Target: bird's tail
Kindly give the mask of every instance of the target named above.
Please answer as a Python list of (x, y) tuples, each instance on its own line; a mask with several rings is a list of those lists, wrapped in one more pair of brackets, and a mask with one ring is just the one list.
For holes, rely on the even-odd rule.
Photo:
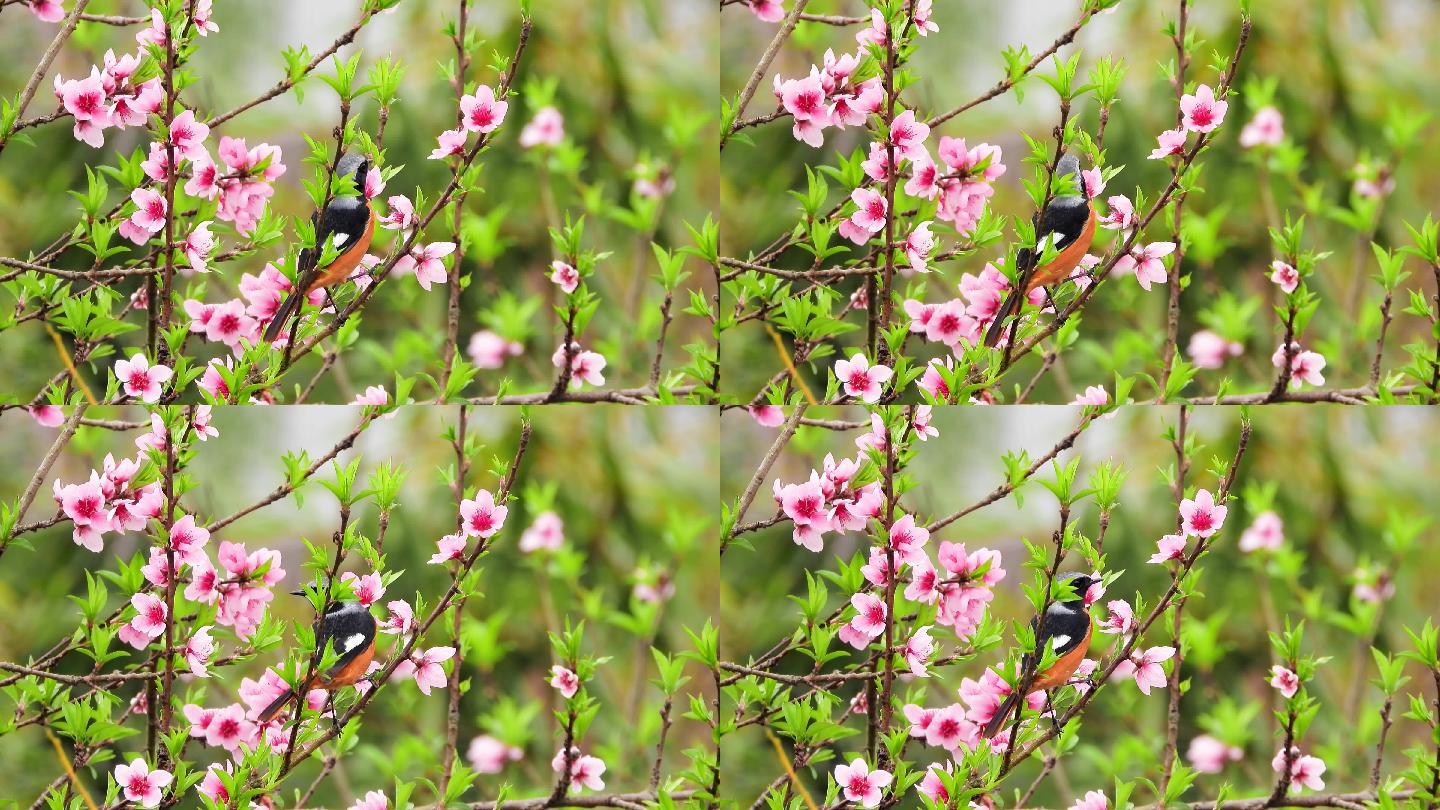
[(1014, 690), (1006, 699), (996, 711), (994, 715), (983, 729), (983, 737), (988, 738), (994, 737), (1006, 723), (1021, 698), (1020, 690)]
[(262, 711), (259, 717), (259, 722), (263, 724), (268, 722), (283, 709), (286, 704), (294, 699), (296, 694), (293, 689), (287, 689), (283, 694), (278, 697)]
[(305, 296), (297, 289), (291, 291), (278, 308), (264, 334), (264, 339), (267, 344), (272, 343), (278, 338)]
[(992, 348), (997, 345), (1009, 325), (1011, 318), (1018, 313), (1023, 305), (1024, 293), (1017, 288), (1010, 291), (1002, 303), (986, 333), (984, 341), (986, 347)]

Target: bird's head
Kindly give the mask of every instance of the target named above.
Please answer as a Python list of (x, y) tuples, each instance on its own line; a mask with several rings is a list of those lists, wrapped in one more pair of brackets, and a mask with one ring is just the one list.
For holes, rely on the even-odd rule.
[(1079, 608), (1084, 608), (1086, 595), (1091, 586), (1101, 582), (1098, 578), (1082, 573), (1074, 572), (1062, 575), (1059, 579), (1070, 584), (1074, 589), (1076, 595), (1074, 599), (1065, 601), (1065, 605)]
[(1070, 176), (1079, 196), (1085, 197), (1084, 181), (1081, 172), (1081, 167), (1079, 159), (1074, 153), (1067, 152), (1062, 156), (1057, 165), (1055, 173), (1057, 177)]
[(357, 190), (363, 190), (366, 176), (370, 169), (370, 160), (365, 154), (354, 152), (348, 152), (341, 156), (336, 168), (337, 176), (351, 176), (355, 181)]

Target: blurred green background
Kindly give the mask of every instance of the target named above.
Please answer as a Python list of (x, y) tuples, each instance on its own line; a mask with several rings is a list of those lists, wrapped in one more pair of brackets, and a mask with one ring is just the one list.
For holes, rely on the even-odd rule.
[[(691, 648), (684, 628), (699, 629), (714, 613), (717, 596), (709, 543), (716, 533), (712, 499), (718, 470), (714, 413), (698, 407), (640, 409), (600, 406), (565, 412), (545, 408), (534, 413), (534, 434), (517, 483), (517, 496), (494, 550), (481, 564), (480, 593), (466, 607), (463, 633), (468, 647), (463, 675), (473, 682), (461, 701), (460, 754), (475, 735), (488, 732), (524, 749), (524, 758), (497, 775), (482, 775), (466, 798), (492, 798), (503, 780), (515, 785), (512, 797), (544, 795), (554, 783), (549, 761), (559, 746), (551, 711), (560, 705), (547, 681), (554, 656), (545, 633), (585, 620), (584, 653), (611, 657), (588, 686), (602, 706), (582, 747), (607, 761), (606, 783), (617, 790), (645, 788), (659, 726), (659, 699), (650, 644), (673, 653)], [(456, 421), (457, 408), (409, 408), (374, 423), (342, 460), (361, 459), (359, 482), (385, 460), (408, 473), (383, 546), (390, 571), (404, 571), (383, 597), (414, 602), (417, 591), (430, 606), (450, 581), (444, 567), (427, 564), (439, 537), (454, 529), (455, 501), (439, 472), (454, 463), (453, 449), (441, 434)], [(359, 408), (315, 407), (271, 409), (239, 406), (217, 409), (214, 422), (221, 435), (200, 446), (190, 470), (199, 484), (183, 502), (203, 519), (213, 520), (257, 501), (283, 480), (283, 452), (322, 454), (357, 424)], [(79, 614), (66, 595), (85, 592), (85, 576), (149, 551), (146, 537), (110, 535), (102, 556), (73, 545), (67, 525), (28, 535), (35, 549), (12, 546), (0, 565), (0, 659), (23, 662), (73, 631)], [(365, 715), (359, 745), (315, 798), (316, 806), (345, 806), (370, 789), (391, 792), (396, 778), (434, 777), (444, 735), (447, 692), (422, 696), (412, 682), (390, 684)], [(310, 578), (303, 539), (327, 546), (337, 521), (336, 500), (316, 482), (302, 489), (303, 504), (290, 497), (216, 532), (207, 548), (212, 559), (222, 539), (281, 551), (287, 572), (271, 608), (280, 619), (309, 621), (308, 604), (284, 593)], [(0, 798), (30, 803), (61, 769), (41, 730), (33, 725), (0, 738)], [(0, 492), (17, 499), (55, 435), (19, 411), (0, 416)], [(484, 438), (484, 451), (472, 460), (471, 487), (495, 490), (491, 458), (511, 459), (519, 428), (516, 408), (471, 409), (470, 433)], [(86, 427), (59, 459), (50, 478), (83, 481), (108, 451), (131, 458), (135, 433)], [(517, 541), (536, 516), (526, 503), (527, 487), (556, 484), (554, 509), (564, 521), (564, 549), (548, 558), (518, 552)], [(205, 706), (234, 703), (240, 679), (283, 661), (279, 650), (268, 650), (254, 660), (217, 670), (213, 679), (181, 685), (206, 695)], [(632, 589), (641, 566), (672, 576), (675, 595), (659, 609), (653, 627), (638, 620)], [(666, 774), (688, 767), (684, 749), (708, 745), (708, 731), (681, 717), (682, 693), (667, 746)], [(362, 534), (375, 537), (376, 511), (368, 501), (353, 514)], [(48, 479), (28, 517), (34, 521), (53, 515)], [(237, 647), (230, 628), (216, 627), (217, 659)], [(449, 645), (448, 622), (439, 622), (421, 646)], [(319, 766), (308, 762), (285, 785), (304, 789)], [(139, 409), (99, 409), (94, 418), (141, 417)], [(192, 745), (189, 756), (203, 767), (219, 750)], [(72, 654), (57, 670), (79, 672), (88, 660)], [(392, 637), (381, 636), (380, 657), (393, 647)], [(702, 689), (702, 670), (683, 691)], [(135, 751), (139, 737), (121, 743), (120, 751)], [(127, 702), (135, 692), (128, 687), (115, 690)], [(122, 602), (112, 586), (111, 607)], [(108, 781), (113, 762), (99, 776)]]
[[(1279, 82), (1274, 95), (1293, 151), (1272, 163), (1274, 219), (1265, 212), (1258, 150), (1243, 150), (1237, 139), (1258, 105), (1243, 92), (1233, 99), (1212, 148), (1204, 156), (1198, 191), (1187, 199), (1186, 269), (1195, 274), (1182, 299), (1179, 345), (1182, 355), (1192, 334), (1206, 327), (1246, 346), (1244, 354), (1216, 370), (1202, 370), (1187, 394), (1213, 393), (1224, 376), (1236, 381), (1231, 392), (1261, 390), (1275, 377), (1269, 358), (1281, 339), (1271, 305), (1284, 302), (1268, 275), (1272, 249), (1266, 227), (1306, 214), (1306, 249), (1330, 252), (1309, 285), (1322, 299), (1303, 344), (1326, 355), (1328, 383), (1346, 388), (1365, 384), (1379, 323), (1380, 288), (1371, 278), (1378, 270), (1366, 236), (1391, 249), (1410, 243), (1403, 222), (1421, 223), (1440, 192), (1440, 171), (1432, 157), (1440, 142), (1440, 130), (1431, 122), (1401, 154), (1391, 144), (1392, 115), (1427, 117), (1440, 105), (1437, 56), (1429, 34), (1440, 22), (1440, 6), (1419, 0), (1267, 0), (1253, 3), (1254, 29), (1240, 72), (1238, 92), (1252, 79)], [(1109, 167), (1125, 167), (1104, 192), (1134, 197), (1138, 186), (1152, 202), (1170, 177), (1167, 164), (1147, 159), (1160, 132), (1174, 126), (1175, 92), (1160, 69), (1176, 56), (1163, 26), (1175, 19), (1178, 3), (1123, 0), (1113, 12), (1096, 16), (1061, 55), (1079, 53), (1082, 79), (1101, 57), (1123, 59), (1130, 68), (1104, 134)], [(933, 19), (941, 28), (919, 42), (909, 65), (915, 80), (902, 97), (922, 118), (953, 109), (985, 93), (1004, 76), (1003, 49), (1025, 45), (1033, 55), (1047, 48), (1080, 17), (1080, 0), (1022, 0), (990, 4), (935, 0)], [(723, 255), (746, 258), (796, 223), (800, 208), (785, 191), (805, 188), (804, 165), (829, 165), (869, 145), (864, 129), (827, 130), (825, 146), (817, 150), (795, 140), (785, 119), (745, 131), (755, 143), (733, 142), (723, 152), (721, 196)], [(1110, 385), (1115, 373), (1157, 372), (1169, 291), (1161, 284), (1146, 294), (1131, 277), (1116, 277), (1086, 306), (1080, 341), (1036, 390), (1030, 402), (1068, 402), (1089, 384)], [(1025, 134), (1051, 145), (1059, 111), (1055, 93), (1037, 77), (1054, 71), (1047, 61), (1023, 86), (1023, 102), (1013, 92), (969, 110), (931, 131), (932, 157), (942, 135), (1001, 145), (1007, 168), (990, 203), (1002, 214), (1029, 217), (1033, 210), (1021, 182), (1032, 175)], [(832, 47), (837, 54), (855, 52), (854, 27), (802, 22), (761, 82), (745, 118), (772, 113), (771, 77), (800, 78)], [(1192, 0), (1189, 28), (1197, 37), (1188, 79), (1216, 86), (1215, 53), (1230, 58), (1239, 28), (1237, 0)], [(749, 399), (781, 366), (768, 334), (752, 320), (723, 336), (727, 393)], [(722, 14), (721, 89), (727, 98), (738, 94), (776, 29), (734, 5)], [(1396, 186), (1370, 220), (1362, 211), (1356, 230), (1336, 219), (1355, 204), (1350, 187), (1361, 162), (1392, 167)], [(962, 272), (976, 274), (1002, 254), (1013, 233), (1003, 242), (940, 265), (941, 271), (912, 284), (932, 302), (953, 298)], [(1423, 320), (1398, 313), (1408, 298), (1400, 293), (1386, 354), (1387, 371), (1405, 363), (1403, 345), (1427, 334)], [(806, 12), (860, 16), (866, 5), (856, 0), (815, 0)], [(1412, 258), (1405, 288), (1434, 293), (1430, 269)], [(1098, 124), (1097, 104), (1088, 96), (1071, 112), (1093, 136)], [(851, 313), (862, 329), (839, 339), (847, 356), (864, 342), (864, 314)], [(948, 223), (936, 223), (937, 253), (958, 242)], [(1040, 362), (1032, 357), (1006, 379), (1024, 385)], [(808, 268), (809, 255), (796, 249), (777, 265)], [(1170, 228), (1156, 221), (1143, 241), (1170, 241)], [(913, 340), (910, 352), (922, 360), (945, 353)], [(1102, 256), (1115, 232), (1104, 232), (1091, 252)], [(851, 278), (839, 284), (846, 297), (862, 282)], [(831, 205), (848, 193), (831, 182)], [(822, 382), (830, 367), (828, 360), (813, 378)]]
[[(1190, 688), (1181, 701), (1180, 754), (1198, 734), (1210, 733), (1244, 749), (1246, 757), (1215, 775), (1201, 775), (1185, 800), (1210, 800), (1225, 781), (1235, 786), (1230, 798), (1265, 795), (1274, 783), (1269, 761), (1281, 745), (1269, 710), (1284, 707), (1267, 681), (1272, 658), (1267, 632), (1305, 620), (1305, 654), (1331, 657), (1307, 686), (1322, 706), (1301, 747), (1327, 762), (1326, 786), (1340, 792), (1365, 789), (1379, 729), (1379, 690), (1367, 684), (1377, 673), (1364, 639), (1387, 653), (1412, 649), (1404, 627), (1420, 630), (1440, 599), (1429, 565), (1440, 546), (1432, 511), (1440, 413), (1417, 407), (1353, 409), (1317, 407), (1255, 409), (1253, 433), (1220, 541), (1202, 561), (1198, 592), (1186, 605), (1185, 666)], [(1125, 572), (1104, 597), (1153, 604), (1170, 580), (1163, 567), (1146, 564), (1160, 536), (1174, 530), (1175, 500), (1160, 473), (1175, 461), (1164, 431), (1175, 422), (1177, 408), (1130, 407), (1091, 425), (1062, 460), (1080, 459), (1079, 483), (1104, 461), (1122, 465), (1128, 473), (1104, 543), (1108, 572)], [(1051, 449), (1079, 421), (1080, 409), (1055, 406), (937, 409), (933, 422), (941, 434), (920, 445), (909, 472), (918, 485), (904, 497), (905, 509), (927, 522), (978, 502), (1004, 481), (1003, 453), (1027, 451), (1033, 460)], [(723, 557), (721, 602), (723, 658), (744, 663), (793, 631), (800, 614), (787, 595), (805, 595), (805, 571), (834, 570), (836, 560), (868, 555), (869, 540), (857, 534), (827, 536), (825, 551), (815, 555), (792, 543), (789, 523), (746, 535), (754, 549), (733, 546)], [(1079, 745), (1034, 797), (1033, 806), (1065, 807), (1089, 790), (1111, 791), (1113, 778), (1157, 777), (1168, 696), (1161, 688), (1144, 697), (1130, 680), (1108, 684), (1084, 713)], [(1008, 620), (1028, 618), (1031, 612), (1020, 585), (1030, 580), (1022, 538), (1046, 545), (1058, 519), (1056, 499), (1035, 480), (1020, 494), (980, 510), (933, 534), (926, 549), (932, 557), (942, 540), (999, 550), (1008, 575), (997, 585), (992, 614), (1005, 621), (1005, 648), (1013, 642)], [(771, 482), (803, 482), (828, 452), (853, 459), (857, 433), (803, 427), (766, 478), (746, 521), (775, 515)], [(752, 724), (724, 740), (729, 797), (749, 803), (782, 771), (769, 740)], [(722, 419), (722, 503), (739, 496), (775, 437), (741, 411), (729, 411)], [(1238, 410), (1194, 410), (1189, 429), (1204, 448), (1192, 458), (1191, 485), (1215, 491), (1212, 457), (1230, 461), (1238, 432)], [(954, 703), (962, 677), (976, 678), (1003, 659), (1003, 647), (940, 670), (930, 680), (906, 679), (896, 692), (931, 708)], [(1237, 540), (1256, 515), (1263, 487), (1275, 487), (1273, 508), (1284, 520), (1284, 548), (1274, 555), (1240, 553)], [(1374, 616), (1351, 597), (1355, 571), (1365, 565), (1392, 575), (1396, 594)], [(1387, 775), (1404, 769), (1402, 752), (1413, 743), (1434, 754), (1422, 725), (1397, 715), (1387, 749)], [(1007, 804), (1034, 779), (1040, 763), (1031, 761), (1003, 783)], [(1433, 699), (1433, 681), (1413, 664), (1406, 691)], [(1097, 532), (1094, 504), (1087, 501), (1071, 518), (1089, 538)], [(859, 408), (811, 408), (807, 418), (865, 418)], [(1408, 554), (1394, 550), (1404, 523), (1421, 528)], [(1157, 622), (1141, 646), (1170, 645), (1168, 623)], [(957, 647), (949, 628), (936, 627), (936, 659)], [(777, 671), (810, 672), (811, 660), (793, 653)], [(821, 796), (835, 762), (805, 777)], [(907, 754), (923, 768), (938, 751), (913, 744)], [(1091, 658), (1108, 655), (1116, 637), (1097, 634)], [(838, 745), (845, 761), (865, 744), (863, 733)], [(829, 611), (849, 597), (830, 584)], [(843, 686), (837, 719), (858, 687)], [(853, 652), (826, 670), (856, 662)], [(863, 732), (863, 714), (846, 722)], [(1142, 787), (1133, 800), (1154, 800)], [(1073, 556), (1063, 569), (1082, 567)]]
[[(550, 355), (561, 338), (550, 304), (560, 302), (547, 274), (553, 252), (547, 228), (587, 214), (585, 248), (610, 253), (589, 283), (603, 302), (583, 343), (606, 354), (611, 384), (631, 388), (647, 381), (662, 297), (647, 223), (633, 228), (617, 219), (633, 208), (632, 189), (637, 163), (671, 171), (675, 190), (659, 204), (653, 240), (671, 248), (690, 243), (684, 222), (699, 224), (714, 208), (716, 181), (712, 104), (717, 63), (711, 6), (698, 0), (549, 0), (534, 4), (534, 30), (516, 84), (523, 96), (527, 82), (552, 82), (568, 141), (543, 170), (535, 151), (518, 146), (519, 134), (538, 106), (514, 98), (493, 148), (480, 158), (482, 191), (467, 199), (467, 269), (474, 277), (461, 302), (461, 356), (471, 334), (487, 327), (525, 344), (525, 354), (500, 369), (484, 369), (467, 393), (493, 393), (503, 375), (534, 391), (554, 378)], [(384, 142), (389, 166), (405, 165), (383, 194), (414, 196), (418, 186), (432, 202), (451, 175), (446, 162), (427, 160), (440, 132), (455, 125), (455, 92), (441, 71), (456, 55), (443, 27), (456, 17), (457, 2), (406, 2), (369, 22), (343, 56), (361, 51), (360, 76), (385, 55), (405, 64), (398, 105), (390, 111)], [(354, 23), (363, 5), (357, 0), (317, 3), (249, 0), (214, 4), (219, 31), (200, 41), (185, 101), (207, 117), (231, 109), (269, 89), (284, 73), (283, 49), (303, 46), (318, 54)], [(66, 190), (85, 188), (85, 168), (149, 146), (142, 130), (110, 130), (100, 151), (74, 140), (66, 121), (26, 131), (37, 145), (9, 144), (0, 161), (0, 255), (26, 257), (69, 229), (80, 213)], [(436, 372), (445, 327), (448, 290), (443, 284), (427, 294), (412, 279), (395, 278), (364, 312), (363, 339), (309, 401), (346, 403), (370, 384), (392, 385), (395, 373)], [(307, 217), (305, 135), (329, 144), (339, 115), (336, 94), (317, 78), (334, 72), (327, 62), (303, 84), (303, 103), (292, 92), (246, 112), (212, 132), (208, 145), (213, 157), (221, 134), (281, 145), (287, 170), (270, 202), (276, 212)], [(50, 76), (81, 77), (110, 49), (134, 53), (137, 28), (84, 23), (60, 53), (26, 114), (33, 117), (55, 109)], [(0, 336), (0, 361), (7, 369), (5, 392), (30, 398), (61, 365), (43, 329), (32, 320)], [(0, 16), (0, 92), (14, 95), (23, 86), (56, 29), (13, 5)], [(519, 25), (518, 0), (470, 0), (469, 28), (481, 35), (467, 84), (496, 84), (491, 53), (512, 54)], [(271, 244), (254, 255), (227, 262), (204, 298), (218, 302), (235, 296), (241, 272), (256, 273), (282, 255), (283, 244)], [(709, 328), (680, 313), (687, 295), (678, 294), (665, 365), (667, 372), (687, 361), (682, 345), (708, 337)], [(146, 7), (135, 0), (96, 0), (88, 12), (139, 15)], [(368, 95), (351, 112), (373, 136), (378, 123), (374, 99)], [(228, 223), (216, 223), (217, 254), (237, 244)], [(190, 349), (202, 359), (223, 354), (223, 347), (193, 339)], [(448, 219), (427, 230), (427, 241), (450, 240)], [(73, 249), (59, 266), (78, 267), (89, 255)], [(307, 380), (319, 362), (312, 357), (290, 380)], [(383, 256), (392, 232), (382, 232), (372, 253)], [(137, 346), (135, 333), (120, 340)], [(112, 182), (111, 202), (121, 199)]]

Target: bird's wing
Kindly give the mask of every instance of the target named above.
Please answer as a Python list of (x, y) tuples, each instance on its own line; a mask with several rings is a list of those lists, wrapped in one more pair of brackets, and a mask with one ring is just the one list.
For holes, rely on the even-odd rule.
[(325, 623), (325, 634), (339, 658), (326, 672), (326, 677), (333, 677), (365, 650), (375, 638), (377, 628), (373, 616), (363, 607), (356, 605), (344, 609), (328, 617)]

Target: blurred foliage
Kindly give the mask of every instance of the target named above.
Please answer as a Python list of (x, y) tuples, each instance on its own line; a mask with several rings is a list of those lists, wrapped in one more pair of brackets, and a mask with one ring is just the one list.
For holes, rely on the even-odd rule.
[[(533, 413), (534, 431), (506, 523), (492, 552), (479, 563), (479, 591), (463, 611), (464, 676), (470, 683), (460, 703), (459, 754), (476, 734), (489, 733), (524, 750), (524, 758), (495, 775), (481, 775), (469, 797), (492, 798), (503, 781), (512, 784), (511, 798), (547, 794), (555, 781), (549, 762), (560, 745), (551, 711), (563, 705), (547, 680), (555, 658), (547, 634), (584, 621), (584, 655), (607, 658), (587, 687), (600, 706), (582, 747), (607, 761), (606, 783), (620, 790), (646, 786), (658, 734), (660, 699), (650, 645), (674, 655), (692, 648), (686, 628), (698, 631), (714, 613), (716, 583), (703, 551), (716, 529), (711, 506), (716, 476), (714, 417), (703, 408), (640, 409), (598, 406), (563, 413), (551, 407)], [(457, 408), (409, 408), (375, 422), (341, 461), (358, 461), (360, 483), (382, 464), (397, 466), (405, 476), (383, 545), (389, 572), (400, 574), (381, 599), (433, 603), (450, 582), (446, 567), (427, 564), (440, 536), (455, 529), (455, 497), (441, 474), (454, 468), (454, 449), (442, 436), (456, 422)], [(199, 484), (183, 497), (185, 507), (207, 522), (256, 502), (283, 479), (282, 453), (307, 451), (316, 459), (356, 424), (361, 409), (317, 407), (272, 409), (238, 406), (216, 409), (218, 436), (201, 445), (189, 470)], [(100, 556), (71, 543), (68, 523), (27, 536), (33, 548), (12, 545), (0, 566), (0, 660), (27, 661), (73, 631), (78, 611), (66, 595), (85, 593), (85, 576), (148, 554), (148, 539), (138, 534), (110, 535)], [(442, 745), (448, 691), (423, 696), (407, 679), (391, 682), (361, 718), (360, 743), (316, 796), (316, 806), (345, 806), (369, 789), (390, 793), (395, 781), (435, 775)], [(336, 499), (320, 485), (334, 476), (328, 467), (300, 491), (215, 533), (206, 549), (212, 557), (223, 539), (281, 551), (286, 571), (271, 607), (292, 644), (291, 620), (308, 625), (312, 614), (304, 600), (284, 594), (312, 577), (303, 540), (328, 548), (337, 522)], [(0, 737), (0, 798), (30, 802), (60, 770), (53, 749), (34, 725)], [(0, 488), (7, 500), (22, 491), (55, 434), (13, 410), (0, 419)], [(496, 487), (491, 459), (511, 459), (520, 423), (517, 409), (471, 409), (469, 433), (481, 440), (465, 495)], [(66, 482), (82, 481), (108, 451), (129, 458), (135, 433), (83, 426), (50, 475)], [(208, 707), (231, 703), (240, 681), (284, 660), (274, 648), (249, 661), (216, 669), (209, 681), (183, 677), (177, 693), (195, 692)], [(564, 520), (564, 546), (555, 553), (520, 553), (516, 542), (546, 502)], [(666, 775), (688, 768), (687, 748), (709, 746), (709, 733), (676, 711), (666, 751)], [(642, 571), (671, 578), (674, 596), (656, 608), (632, 596)], [(367, 538), (376, 536), (376, 506), (367, 502), (356, 508), (352, 522)], [(287, 791), (304, 788), (319, 770), (318, 760), (304, 766), (286, 782)], [(236, 649), (231, 628), (216, 627), (216, 659)], [(676, 704), (680, 708), (706, 673), (691, 665)], [(449, 645), (449, 622), (437, 622), (421, 646)], [(113, 763), (81, 774), (103, 794)], [(30, 518), (50, 516), (50, 480), (46, 480)], [(140, 409), (91, 409), (93, 418), (136, 418)], [(89, 671), (87, 659), (73, 654), (55, 669), (69, 673)], [(219, 750), (192, 745), (187, 758), (203, 767)], [(384, 660), (398, 637), (381, 635), (377, 660)], [(135, 694), (135, 686), (114, 689), (124, 706)], [(127, 721), (144, 732), (142, 714)], [(365, 566), (353, 556), (343, 571)], [(135, 751), (134, 737), (118, 750)], [(111, 605), (124, 601), (112, 588)]]
[[(1431, 490), (1437, 471), (1434, 442), (1440, 414), (1418, 407), (1352, 409), (1315, 406), (1252, 409), (1254, 431), (1218, 545), (1202, 559), (1197, 592), (1186, 602), (1179, 753), (1202, 732), (1244, 749), (1244, 759), (1215, 775), (1200, 775), (1185, 800), (1208, 800), (1228, 781), (1232, 798), (1267, 795), (1275, 780), (1269, 762), (1281, 743), (1271, 711), (1284, 708), (1278, 693), (1267, 684), (1273, 651), (1267, 634), (1304, 621), (1303, 653), (1325, 660), (1307, 687), (1322, 706), (1301, 747), (1327, 762), (1326, 787), (1339, 792), (1365, 789), (1378, 735), (1380, 694), (1369, 645), (1391, 655), (1413, 649), (1405, 627), (1420, 633), (1440, 597), (1426, 564), (1440, 548)], [(1080, 483), (1103, 463), (1119, 465), (1127, 475), (1103, 545), (1107, 573), (1123, 573), (1101, 600), (1144, 598), (1147, 611), (1170, 581), (1165, 568), (1147, 563), (1159, 537), (1175, 529), (1175, 501), (1163, 474), (1174, 467), (1174, 451), (1164, 434), (1175, 423), (1177, 408), (1132, 406), (1092, 424), (1062, 461), (1078, 461)], [(1032, 461), (1051, 449), (1079, 421), (1078, 407), (937, 408), (933, 422), (941, 435), (917, 446), (904, 508), (924, 523), (978, 502), (1005, 480), (1002, 454), (1028, 452)], [(868, 557), (869, 539), (856, 533), (830, 536), (821, 555), (794, 545), (788, 523), (743, 536), (723, 557), (721, 602), (723, 658), (744, 663), (795, 631), (808, 573), (830, 571)], [(1048, 466), (1018, 492), (932, 534), (927, 549), (932, 556), (942, 540), (999, 550), (1007, 573), (990, 607), (1006, 632), (1001, 647), (935, 671), (928, 681), (902, 675), (896, 692), (931, 708), (953, 703), (962, 677), (977, 678), (1014, 643), (1010, 620), (1028, 620), (1032, 611), (1020, 586), (1030, 580), (1022, 539), (1048, 546), (1057, 521), (1057, 501), (1039, 482), (1053, 477)], [(1108, 684), (1082, 716), (1077, 745), (1034, 797), (1033, 806), (1066, 807), (1089, 789), (1111, 793), (1115, 778), (1157, 777), (1165, 735), (1167, 691), (1142, 695), (1128, 679)], [(824, 457), (854, 458), (856, 432), (802, 427), (764, 481), (747, 522), (774, 515), (771, 481), (802, 482)], [(722, 746), (730, 797), (748, 802), (782, 771), (770, 742), (753, 725), (728, 736)], [(742, 492), (775, 436), (739, 410), (722, 419), (721, 494), (727, 500)], [(1238, 433), (1239, 411), (1202, 407), (1193, 412), (1189, 433), (1196, 442), (1189, 483), (1214, 490), (1213, 458), (1228, 465)], [(1425, 726), (1396, 714), (1387, 750), (1386, 774), (1402, 771), (1406, 749), (1417, 743), (1421, 758), (1434, 755)], [(1237, 540), (1256, 515), (1270, 508), (1283, 519), (1285, 543), (1278, 552), (1241, 553)], [(1396, 590), (1378, 609), (1351, 594), (1361, 571), (1386, 575)], [(1413, 662), (1395, 706), (1408, 705), (1407, 693), (1433, 699), (1433, 679)], [(1006, 804), (1039, 773), (1039, 759), (1023, 764), (1003, 785)], [(1072, 524), (1093, 539), (1096, 532), (1096, 505), (1088, 500), (1072, 514)], [(858, 408), (811, 408), (805, 416), (817, 419), (864, 419)], [(1171, 644), (1168, 620), (1155, 622), (1141, 647)], [(935, 660), (956, 652), (953, 632), (936, 627)], [(813, 663), (793, 654), (774, 670), (808, 674)], [(804, 777), (823, 795), (834, 761)], [(1103, 658), (1119, 637), (1096, 634), (1090, 658)], [(916, 744), (906, 754), (923, 768), (939, 751)], [(859, 685), (835, 687), (840, 715)], [(825, 671), (858, 661), (848, 645), (834, 645), (846, 654)], [(825, 613), (849, 598), (832, 585)], [(844, 752), (864, 750), (863, 734), (838, 745)], [(850, 728), (864, 730), (864, 714), (846, 719)], [(1136, 803), (1153, 799), (1139, 787)], [(1061, 570), (1077, 569), (1077, 554)]]

